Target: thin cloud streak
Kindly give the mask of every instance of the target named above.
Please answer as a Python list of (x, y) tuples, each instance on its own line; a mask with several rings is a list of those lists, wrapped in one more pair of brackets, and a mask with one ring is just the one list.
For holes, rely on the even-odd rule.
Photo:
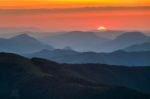
[(135, 7), (88, 7), (74, 8), (70, 8), (58, 9), (60, 8), (56, 9), (58, 8), (54, 9), (0, 9), (0, 14), (40, 14), (55, 13), (68, 13), (83, 12), (102, 11), (116, 11), (131, 10), (148, 10), (148, 11), (150, 10), (150, 6), (139, 6)]

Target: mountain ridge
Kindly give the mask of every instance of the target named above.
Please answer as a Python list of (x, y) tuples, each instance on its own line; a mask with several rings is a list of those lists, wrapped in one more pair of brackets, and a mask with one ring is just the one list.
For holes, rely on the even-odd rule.
[(59, 63), (67, 63), (74, 64), (91, 63), (104, 64), (119, 65), (136, 66), (149, 66), (150, 64), (150, 60), (149, 62), (150, 56), (150, 51), (136, 52), (128, 52), (121, 50), (116, 51), (111, 53), (104, 53), (88, 52), (82, 52), (70, 51), (58, 49), (59, 50), (51, 50), (53, 51), (47, 50), (43, 50), (35, 53), (29, 54), (24, 55), (24, 56), (31, 57), (37, 57), (51, 60), (55, 61)]
[(100, 52), (112, 52), (118, 50), (124, 49), (125, 48), (136, 44), (140, 44), (146, 42), (150, 39), (150, 37), (145, 35), (141, 32), (127, 32), (123, 34), (110, 41), (106, 42), (102, 43), (104, 44), (100, 44), (96, 46), (95, 47), (95, 51)]
[(24, 57), (15, 54), (5, 53), (0, 53), (0, 77), (1, 81), (0, 86), (0, 98), (7, 99), (34, 99), (32, 98), (41, 99), (52, 99), (50, 98), (57, 99), (94, 99), (111, 99), (109, 98), (118, 99), (126, 99), (128, 96), (128, 99), (149, 99), (150, 95), (149, 94), (149, 86), (150, 67), (124, 67), (107, 65), (97, 64), (79, 64), (81, 65), (73, 64), (60, 64), (50, 61), (42, 59), (28, 59)]
[(34, 52), (44, 49), (48, 48), (46, 49), (54, 49), (52, 46), (48, 45), (45, 44), (30, 36), (26, 34), (22, 34), (6, 39), (0, 39), (0, 46), (1, 44), (0, 49), (1, 53), (2, 51), (6, 52), (21, 53), (25, 53)]
[(70, 47), (75, 50), (80, 51), (88, 51), (92, 49), (92, 47), (93, 47), (98, 44), (101, 43), (102, 43), (109, 40), (110, 39), (103, 38), (98, 36), (93, 32), (87, 32), (77, 31), (74, 31), (70, 32), (66, 32), (66, 33), (54, 36), (52, 36), (44, 38), (43, 39), (42, 41), (51, 45), (52, 45), (58, 49), (62, 49), (66, 47)]
[(150, 42), (145, 42), (145, 43), (133, 45), (128, 47), (122, 50), (129, 52), (135, 52), (146, 51), (150, 51)]

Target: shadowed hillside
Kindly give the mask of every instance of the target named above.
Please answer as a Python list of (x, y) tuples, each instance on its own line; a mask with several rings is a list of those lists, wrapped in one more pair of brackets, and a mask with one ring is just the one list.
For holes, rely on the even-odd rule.
[(31, 60), (14, 54), (4, 53), (0, 53), (0, 90), (0, 98), (5, 99), (94, 99), (111, 99), (109, 98), (118, 99), (149, 99), (149, 78), (150, 72), (148, 67), (138, 67), (136, 68), (120, 67), (104, 65), (88, 64), (78, 65), (60, 64), (42, 59), (35, 58)]

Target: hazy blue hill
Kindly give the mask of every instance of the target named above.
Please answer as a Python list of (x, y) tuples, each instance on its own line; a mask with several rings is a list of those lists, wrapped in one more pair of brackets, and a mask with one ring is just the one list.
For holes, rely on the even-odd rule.
[(72, 51), (70, 50), (74, 51), (73, 50), (71, 47), (65, 47), (64, 50)]
[(136, 66), (149, 66), (150, 64), (150, 53), (149, 51), (145, 52), (132, 52), (118, 51), (110, 53), (102, 53), (86, 52), (77, 52), (70, 50), (71, 51), (65, 50), (51, 50), (53, 51), (47, 50), (42, 50), (42, 51), (26, 55), (24, 56), (31, 57), (38, 57), (47, 59), (55, 61), (61, 63), (69, 63), (74, 64), (91, 63), (100, 63), (104, 64), (119, 65)]
[(127, 32), (123, 34), (114, 39), (114, 40), (106, 42), (107, 43), (100, 44), (96, 46), (95, 45), (95, 50), (99, 52), (112, 52), (120, 49), (124, 49), (125, 48), (136, 44), (140, 44), (145, 42), (149, 40), (150, 38), (150, 37), (147, 36), (140, 32)]
[(96, 33), (95, 34), (101, 37), (103, 37), (113, 39), (120, 35), (125, 33), (125, 31), (113, 30), (108, 30), (104, 31), (94, 30), (96, 31), (92, 31)]
[[(33, 53), (32, 55), (37, 55), (35, 57), (37, 56), (48, 57), (46, 58), (51, 57), (55, 57), (53, 58), (57, 57), (55, 58), (59, 57), (62, 57), (73, 56), (77, 54), (78, 54), (78, 52), (71, 50), (64, 50), (58, 49), (54, 50), (50, 50), (44, 49), (46, 50), (42, 50), (38, 52)], [(29, 55), (30, 57), (30, 54)]]
[(49, 44), (52, 45), (57, 48), (61, 48), (61, 49), (69, 46), (70, 47), (76, 50), (81, 51), (88, 51), (93, 49), (93, 47), (100, 43), (102, 43), (108, 41), (108, 39), (100, 37), (95, 34), (93, 33), (95, 32), (86, 32), (76, 31), (72, 31), (74, 32), (69, 32), (55, 36), (52, 36), (44, 38), (43, 39), (44, 42)]
[[(149, 99), (150, 95), (146, 91), (147, 88), (149, 93), (149, 71), (150, 69), (145, 67), (137, 68), (118, 67), (105, 65), (87, 64), (79, 65), (59, 64), (48, 60), (40, 59), (35, 58), (31, 60), (14, 54), (4, 53), (0, 53), (0, 90), (0, 98), (3, 99), (94, 99), (111, 99), (109, 98), (118, 99)], [(111, 83), (106, 79), (110, 79)], [(137, 85), (141, 85), (137, 89)], [(146, 84), (147, 85), (146, 90), (145, 88)], [(119, 83), (124, 82), (125, 83)]]
[(15, 36), (11, 38), (10, 39), (10, 40), (17, 41), (22, 41), (20, 40), (24, 41), (35, 42), (39, 42), (39, 41), (32, 37), (27, 34), (23, 34)]
[(30, 35), (24, 34), (20, 34), (22, 35), (18, 35), (14, 37), (7, 39), (0, 39), (0, 46), (1, 44), (0, 49), (0, 51), (8, 52), (21, 53), (26, 53), (39, 51), (43, 49), (49, 49), (49, 50), (53, 49), (53, 47), (48, 45), (44, 44), (41, 42), (32, 37), (28, 36)]
[(128, 52), (135, 52), (146, 51), (150, 51), (150, 42), (146, 42), (146, 43), (139, 44), (128, 47), (122, 50), (124, 50)]

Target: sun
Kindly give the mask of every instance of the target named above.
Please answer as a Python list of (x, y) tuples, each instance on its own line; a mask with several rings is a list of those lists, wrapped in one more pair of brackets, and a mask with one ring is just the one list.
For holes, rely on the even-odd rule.
[(104, 26), (101, 26), (97, 28), (97, 30), (102, 31), (106, 31), (108, 29)]

